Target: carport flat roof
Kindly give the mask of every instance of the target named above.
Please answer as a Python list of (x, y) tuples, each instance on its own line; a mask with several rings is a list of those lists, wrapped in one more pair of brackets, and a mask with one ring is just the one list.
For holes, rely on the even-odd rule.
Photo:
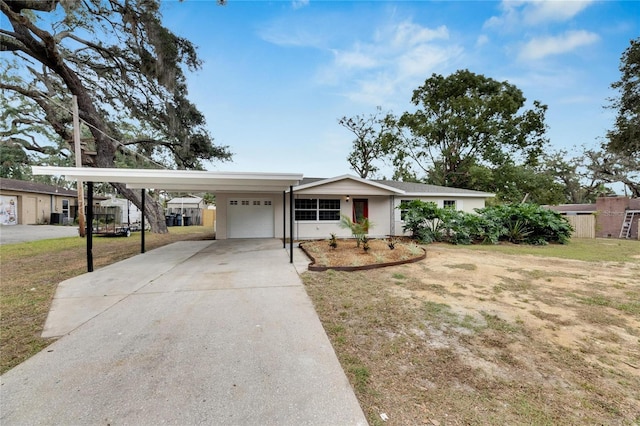
[(86, 182), (117, 182), (126, 184), (129, 189), (159, 189), (175, 191), (230, 192), (282, 192), (292, 186), (298, 185), (299, 181), (303, 179), (303, 174), (291, 173), (224, 172), (209, 171), (146, 169), (100, 168), (85, 168), (46, 166), (32, 166), (33, 175), (50, 175), (63, 176), (67, 179), (80, 180)]

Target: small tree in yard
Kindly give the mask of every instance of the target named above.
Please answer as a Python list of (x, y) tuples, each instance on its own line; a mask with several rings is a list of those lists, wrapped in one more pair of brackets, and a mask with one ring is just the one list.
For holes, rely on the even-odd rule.
[(355, 237), (357, 246), (359, 248), (361, 243), (365, 240), (369, 229), (373, 228), (373, 223), (370, 222), (368, 218), (364, 218), (357, 222), (352, 221), (352, 219), (345, 215), (341, 215), (340, 227), (344, 229), (350, 229), (353, 237)]

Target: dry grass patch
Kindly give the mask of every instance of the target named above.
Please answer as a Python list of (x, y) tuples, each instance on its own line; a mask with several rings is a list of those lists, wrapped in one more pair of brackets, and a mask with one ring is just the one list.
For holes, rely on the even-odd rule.
[[(374, 271), (305, 273), (303, 278), (320, 317), (371, 424), (403, 425), (412, 424), (635, 424), (640, 421), (640, 262), (597, 262), (500, 253), (440, 245), (430, 245), (427, 260)], [(390, 418), (386, 423), (381, 420), (382, 412)]]

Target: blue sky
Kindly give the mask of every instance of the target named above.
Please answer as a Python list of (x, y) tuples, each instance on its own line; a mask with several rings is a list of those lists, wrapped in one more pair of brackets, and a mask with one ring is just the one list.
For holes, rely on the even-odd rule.
[[(530, 104), (535, 99), (547, 105), (548, 136), (553, 148), (571, 150), (582, 145), (595, 146), (613, 122), (614, 112), (603, 108), (613, 94), (609, 85), (619, 78), (620, 57), (630, 40), (640, 35), (640, 2), (636, 1), (344, 1), (229, 1), (225, 7), (217, 6), (213, 0), (163, 1), (163, 22), (177, 34), (194, 42), (204, 63), (201, 70), (188, 76), (190, 97), (204, 114), (217, 143), (230, 146), (235, 155), (232, 163), (209, 163), (208, 170), (276, 172), (301, 172), (306, 176), (331, 177), (352, 172), (346, 159), (354, 136), (338, 124), (339, 117), (372, 114), (378, 106), (398, 114), (410, 109), (412, 92), (434, 73), (448, 75), (461, 68), (502, 81), (507, 80), (521, 89)], [(390, 177), (392, 169), (382, 166), (382, 174)]]

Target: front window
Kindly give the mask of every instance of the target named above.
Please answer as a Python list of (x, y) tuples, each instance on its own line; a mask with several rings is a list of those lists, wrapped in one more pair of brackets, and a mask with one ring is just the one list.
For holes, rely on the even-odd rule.
[(340, 199), (295, 199), (295, 221), (340, 221)]
[(444, 208), (448, 208), (454, 210), (456, 210), (456, 201), (454, 200), (444, 200), (443, 202), (443, 206)]
[(410, 200), (401, 200), (400, 205), (400, 207), (401, 221), (405, 221), (406, 217), (406, 215), (408, 212), (408, 204), (412, 201)]

